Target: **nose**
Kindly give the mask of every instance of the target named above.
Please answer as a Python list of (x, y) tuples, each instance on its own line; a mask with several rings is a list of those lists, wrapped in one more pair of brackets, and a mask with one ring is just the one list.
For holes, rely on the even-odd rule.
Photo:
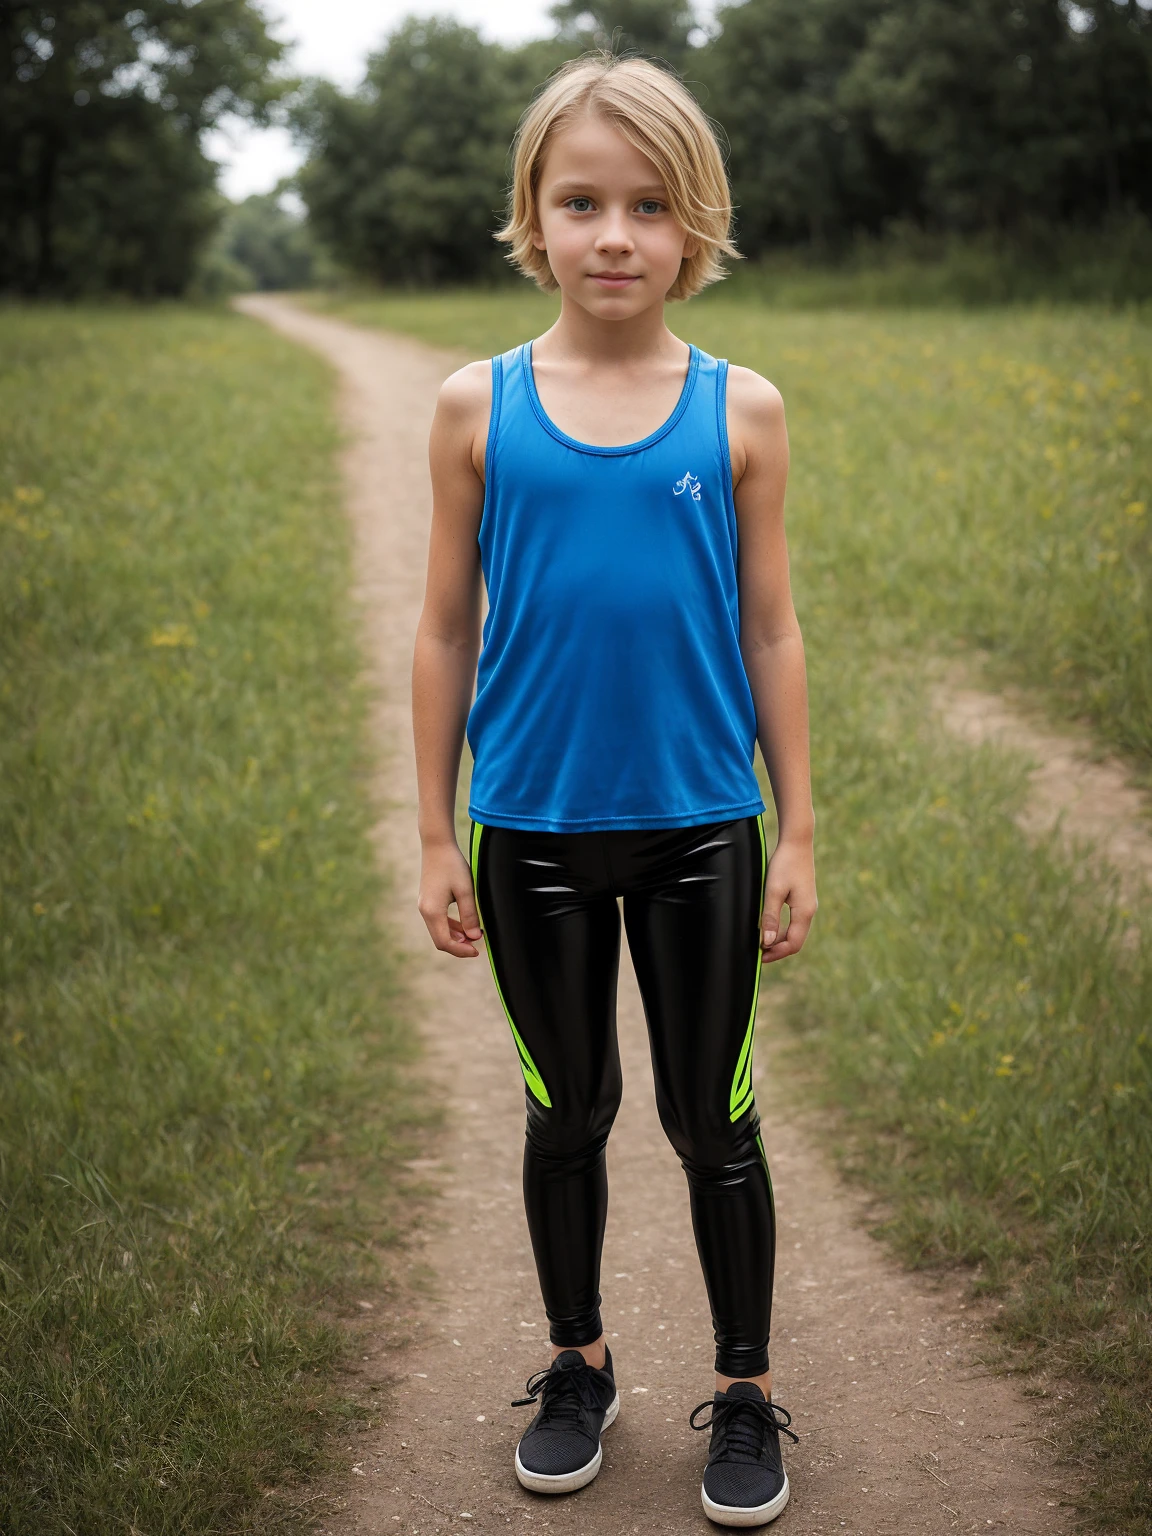
[(608, 208), (595, 237), (598, 252), (628, 254), (634, 249), (634, 243), (626, 211), (620, 208)]

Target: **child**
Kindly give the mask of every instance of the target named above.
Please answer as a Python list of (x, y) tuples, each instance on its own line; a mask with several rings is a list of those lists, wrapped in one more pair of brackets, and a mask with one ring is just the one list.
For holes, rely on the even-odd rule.
[[(778, 1437), (791, 1418), (772, 1402), (767, 1348), (775, 1245), (771, 1187), (750, 1080), (760, 966), (800, 950), (816, 909), (803, 647), (790, 595), (783, 513), (788, 448), (781, 399), (771, 383), (682, 343), (664, 324), (664, 301), (690, 297), (722, 274), (732, 212), (721, 155), (693, 97), (669, 74), (643, 61), (598, 55), (565, 66), (527, 110), (517, 135), (511, 214), (501, 234), (517, 267), (563, 299), (559, 320), (536, 341), (458, 372), (444, 384), (430, 440), (434, 501), (427, 591), (414, 657), (414, 712), (423, 860), (419, 906), (437, 948), (457, 957), (477, 956), (481, 932), (526, 1082), (525, 1206), (552, 1343), (552, 1365), (527, 1384), (538, 1411), (516, 1449), (518, 1480), (539, 1493), (568, 1493), (592, 1481), (601, 1466), (600, 1436), (620, 1403), (599, 1315), (599, 1269), (606, 1210), (605, 1146), (621, 1094), (614, 1003), (620, 937), (618, 896), (647, 1016), (661, 1122), (684, 1167), (717, 1341), (715, 1397), (692, 1415), (713, 1433), (701, 1498), (718, 1524), (765, 1525), (789, 1499)], [(474, 754), (469, 862), (455, 842), (454, 803), (464, 729)], [(779, 839), (769, 861), (753, 757), (759, 739), (778, 811)], [(490, 604), (479, 650), (481, 570)]]

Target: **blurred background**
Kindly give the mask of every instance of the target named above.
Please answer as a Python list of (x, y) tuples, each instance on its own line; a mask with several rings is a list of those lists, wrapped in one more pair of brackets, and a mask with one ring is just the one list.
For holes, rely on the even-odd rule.
[(128, 5), (119, 0), (4, 5), (0, 27), (5, 71), (0, 91), (0, 289), (23, 294), (207, 294), (355, 281), (412, 285), (499, 281), (507, 270), (489, 238), (504, 198), (509, 140), (526, 99), (556, 64), (595, 45), (641, 50), (682, 73), (728, 139), (739, 243), (770, 290), (795, 299), (816, 268), (870, 292), (907, 301), (910, 270), (934, 269), (923, 293), (972, 302), (1042, 295), (1120, 300), (1152, 294), (1152, 5), (1138, 0), (753, 0), (708, 9), (670, 0), (626, 0), (594, 6), (470, 0), (407, 16), (400, 5), (304, 0), (263, 8), (249, 0)]

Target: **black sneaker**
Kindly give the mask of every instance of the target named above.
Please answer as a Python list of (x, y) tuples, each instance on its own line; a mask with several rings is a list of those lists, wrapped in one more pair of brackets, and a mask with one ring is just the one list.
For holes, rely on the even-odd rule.
[[(726, 1393), (717, 1392), (711, 1402), (701, 1403), (690, 1416), (690, 1425), (697, 1430), (712, 1429), (710, 1449), (701, 1489), (702, 1505), (709, 1518), (720, 1525), (750, 1527), (768, 1524), (782, 1512), (789, 1500), (789, 1483), (783, 1467), (779, 1438), (781, 1431), (797, 1442), (799, 1438), (788, 1427), (792, 1421), (787, 1411), (766, 1400), (755, 1383), (735, 1382)], [(697, 1415), (710, 1406), (710, 1420), (697, 1424)]]
[(537, 1493), (558, 1494), (576, 1491), (592, 1481), (599, 1472), (602, 1460), (600, 1435), (617, 1417), (620, 1402), (614, 1379), (611, 1356), (606, 1347), (604, 1369), (590, 1367), (578, 1350), (564, 1350), (553, 1362), (550, 1368), (531, 1377), (526, 1384), (527, 1397), (515, 1401), (512, 1406), (528, 1406), (540, 1398), (540, 1408), (518, 1444), (515, 1461), (516, 1475), (523, 1486)]

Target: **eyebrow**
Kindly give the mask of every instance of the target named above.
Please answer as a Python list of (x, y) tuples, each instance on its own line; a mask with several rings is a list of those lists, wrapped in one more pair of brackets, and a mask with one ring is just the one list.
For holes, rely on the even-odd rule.
[[(550, 189), (554, 193), (565, 193), (570, 194), (594, 190), (594, 183), (576, 178), (566, 178), (554, 184)], [(658, 195), (667, 196), (667, 189), (664, 183), (653, 183), (631, 189), (631, 195), (637, 199)]]

